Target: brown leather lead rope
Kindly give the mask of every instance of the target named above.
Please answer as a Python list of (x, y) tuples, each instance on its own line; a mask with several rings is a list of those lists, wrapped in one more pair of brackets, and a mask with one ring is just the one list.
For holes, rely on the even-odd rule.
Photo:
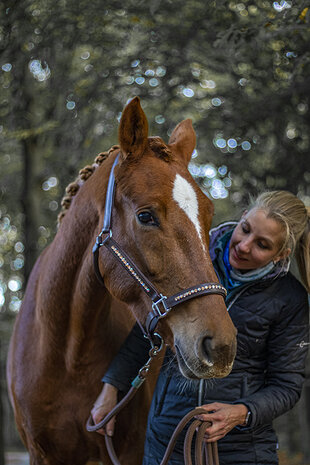
[[(86, 428), (88, 432), (95, 432), (105, 427), (109, 421), (121, 411), (130, 401), (135, 395), (137, 391), (137, 387), (131, 387), (127, 394), (126, 395), (109, 413), (106, 417), (105, 417), (99, 422), (95, 424), (94, 424), (91, 414), (89, 417), (86, 424)], [(106, 434), (105, 437), (109, 437)]]
[[(219, 460), (217, 447), (217, 443), (205, 443), (204, 438), (205, 430), (212, 424), (209, 422), (204, 422), (200, 420), (194, 420), (188, 428), (185, 439), (183, 451), (184, 453), (184, 465), (193, 465), (191, 455), (193, 438), (196, 431), (195, 452), (195, 465), (203, 465), (203, 455), (205, 455), (205, 465), (219, 465)], [(164, 456), (160, 464), (161, 465), (167, 465), (174, 448), (179, 435), (188, 424), (192, 421), (195, 416), (206, 413), (205, 409), (199, 407), (186, 414), (176, 427), (170, 440)]]
[[(167, 465), (174, 448), (179, 435), (188, 424), (192, 422), (189, 426), (185, 437), (184, 446), (184, 461), (185, 465), (193, 465), (191, 455), (193, 438), (196, 432), (195, 449), (195, 465), (203, 465), (203, 455), (205, 458), (205, 465), (219, 465), (219, 460), (217, 447), (217, 443), (205, 443), (204, 438), (205, 430), (212, 424), (209, 422), (204, 422), (193, 417), (207, 412), (201, 407), (197, 407), (184, 416), (175, 429), (167, 447), (165, 454), (160, 465)], [(130, 401), (144, 382), (147, 376), (152, 361), (162, 349), (163, 345), (162, 339), (160, 347), (152, 346), (149, 352), (149, 359), (141, 369), (136, 377), (132, 382), (132, 386), (122, 400), (98, 423), (94, 424), (91, 414), (87, 420), (86, 429), (90, 432), (94, 432), (105, 427), (109, 421), (121, 411)], [(121, 465), (116, 455), (112, 439), (113, 438), (105, 434), (105, 441), (107, 449), (113, 465)]]
[[(184, 465), (193, 465), (192, 458), (192, 443), (196, 432), (195, 449), (195, 460), (194, 465), (220, 465), (218, 456), (217, 443), (205, 443), (204, 438), (205, 430), (212, 424), (209, 422), (204, 422), (200, 420), (193, 420), (195, 416), (206, 413), (203, 408), (199, 407), (186, 414), (176, 427), (167, 447), (166, 451), (160, 465), (167, 465), (173, 451), (178, 438), (183, 429), (192, 421), (187, 431), (184, 443)], [(136, 388), (131, 388), (127, 395), (123, 399), (102, 421), (94, 425), (90, 416), (87, 423), (87, 431), (96, 431), (106, 425), (110, 420), (114, 416), (128, 403), (135, 394)], [(113, 465), (121, 465), (116, 455), (111, 436), (105, 435), (105, 441), (107, 449)], [(203, 463), (203, 457), (205, 457), (205, 463)]]

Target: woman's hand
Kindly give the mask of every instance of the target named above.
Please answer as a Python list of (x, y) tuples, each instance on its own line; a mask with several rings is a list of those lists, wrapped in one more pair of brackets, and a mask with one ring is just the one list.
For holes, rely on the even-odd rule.
[(203, 421), (208, 421), (213, 424), (205, 430), (205, 442), (214, 442), (222, 438), (233, 428), (238, 425), (244, 425), (248, 411), (248, 408), (243, 404), (227, 404), (215, 402), (216, 403), (207, 404), (200, 406), (206, 410), (206, 414), (197, 415), (197, 418)]
[[(117, 394), (118, 390), (112, 385), (105, 383), (102, 390), (100, 394), (96, 400), (92, 409), (91, 414), (95, 424), (99, 423), (115, 406), (117, 403)], [(113, 417), (106, 426), (104, 431), (103, 428), (97, 431), (100, 434), (105, 435), (105, 430), (107, 434), (109, 436), (113, 436), (115, 423), (115, 417)]]

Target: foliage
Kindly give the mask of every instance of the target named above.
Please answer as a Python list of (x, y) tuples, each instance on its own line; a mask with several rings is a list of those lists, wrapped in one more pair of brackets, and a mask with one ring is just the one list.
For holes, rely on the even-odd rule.
[(308, 463), (304, 463), (303, 460), (302, 454), (299, 454), (292, 456), (284, 452), (280, 452), (279, 455), (279, 464), (282, 465), (301, 465), (301, 464), (305, 465), (309, 465)]
[(145, 2), (129, 0), (122, 2), (113, 0), (88, 2), (71, 0), (10, 0), (1, 4), (1, 63), (0, 82), (1, 90), (0, 113), (3, 122), (0, 128), (1, 190), (1, 249), (0, 264), (2, 289), (0, 306), (6, 301), (5, 309), (17, 310), (23, 273), (28, 276), (35, 258), (55, 233), (55, 219), (65, 185), (75, 177), (78, 168), (117, 141), (116, 131), (120, 113), (128, 98), (139, 94), (150, 122), (150, 132), (167, 139), (173, 128), (182, 118), (192, 117), (198, 137), (197, 149), (189, 169), (206, 193), (216, 200), (217, 220), (231, 211), (249, 194), (265, 189), (286, 188), (309, 200), (309, 169), (307, 165), (309, 112), (309, 14), (306, 2), (231, 1), (174, 0)]

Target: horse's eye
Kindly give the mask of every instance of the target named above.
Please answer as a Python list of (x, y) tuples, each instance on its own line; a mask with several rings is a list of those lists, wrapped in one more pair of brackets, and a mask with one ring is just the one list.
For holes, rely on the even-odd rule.
[(157, 226), (158, 224), (158, 222), (156, 218), (148, 211), (145, 211), (138, 213), (137, 217), (138, 217), (139, 222), (143, 224), (144, 225)]

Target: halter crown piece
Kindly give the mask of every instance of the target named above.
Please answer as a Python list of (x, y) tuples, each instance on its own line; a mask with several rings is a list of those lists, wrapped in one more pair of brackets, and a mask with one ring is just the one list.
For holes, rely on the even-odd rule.
[(152, 309), (148, 314), (146, 319), (145, 328), (141, 326), (145, 335), (150, 341), (154, 347), (154, 337), (158, 337), (158, 334), (154, 332), (159, 320), (164, 317), (176, 306), (195, 297), (212, 294), (218, 294), (225, 298), (227, 294), (226, 290), (220, 283), (205, 283), (185, 289), (169, 297), (160, 293), (139, 269), (122, 249), (120, 245), (112, 238), (112, 213), (114, 201), (115, 185), (114, 169), (118, 162), (120, 154), (118, 152), (112, 167), (109, 178), (106, 197), (103, 227), (100, 233), (97, 237), (93, 250), (94, 267), (95, 273), (101, 284), (105, 284), (99, 268), (99, 251), (100, 247), (104, 246), (109, 250), (143, 290), (150, 298), (152, 302)]

